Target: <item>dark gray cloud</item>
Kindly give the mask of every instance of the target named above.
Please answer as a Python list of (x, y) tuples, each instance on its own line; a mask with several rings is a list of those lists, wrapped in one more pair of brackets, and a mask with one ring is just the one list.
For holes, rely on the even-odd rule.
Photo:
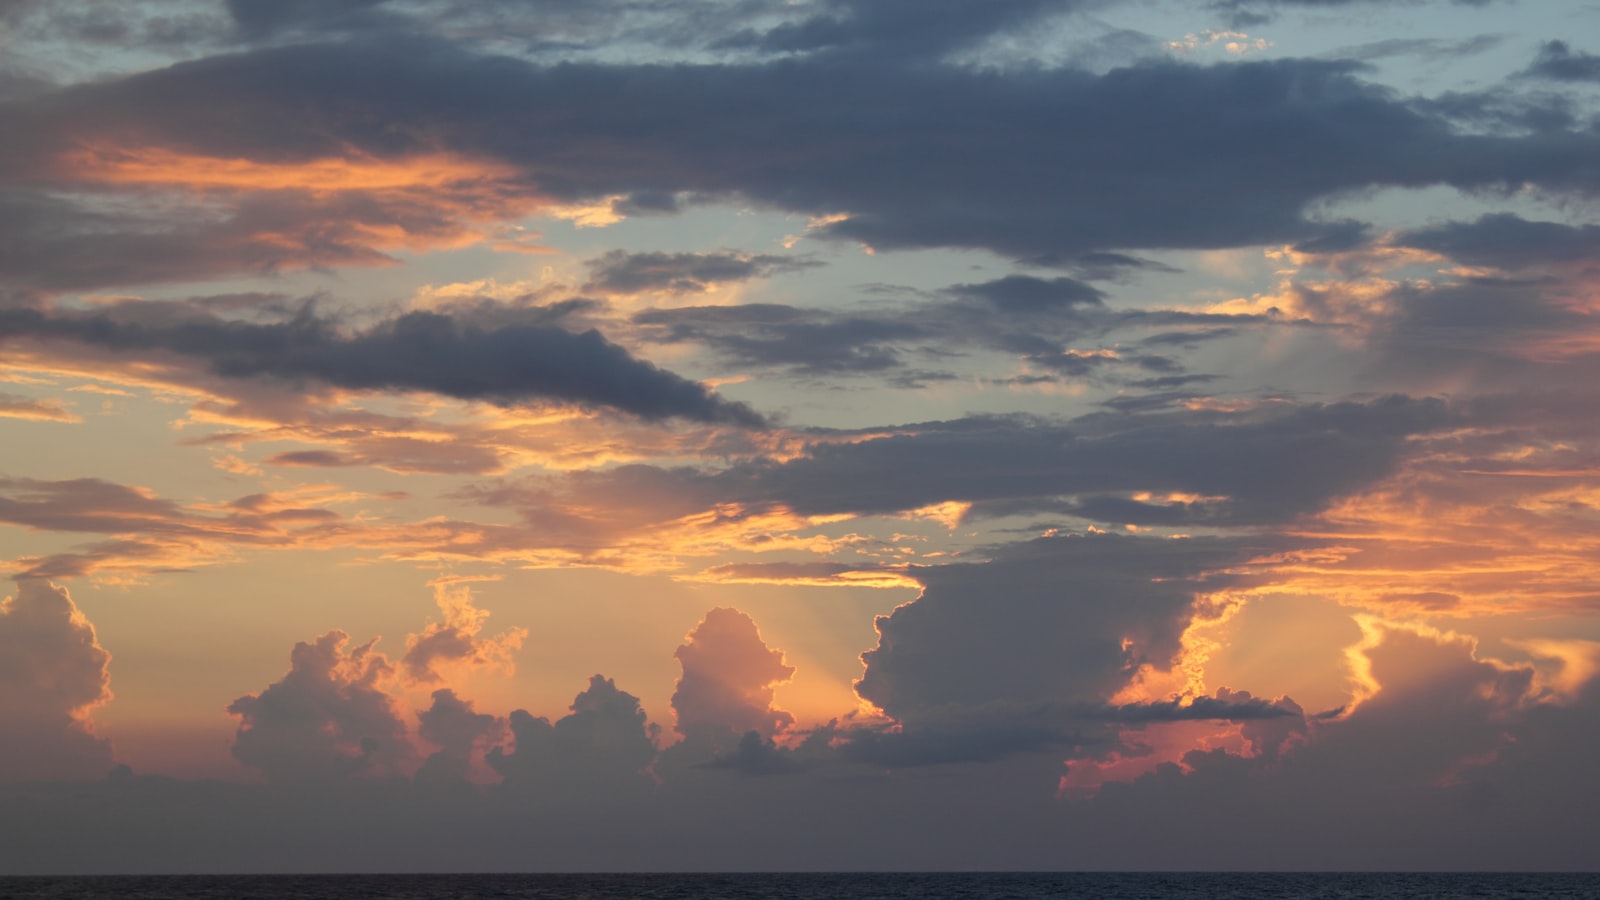
[(195, 314), (163, 318), (138, 315), (147, 307), (134, 303), (119, 311), (53, 314), (31, 309), (0, 310), (0, 340), (68, 340), (123, 353), (163, 351), (203, 361), (216, 373), (231, 378), (271, 377), (291, 381), (311, 381), (360, 390), (423, 390), (458, 398), (510, 403), (538, 398), (613, 408), (649, 419), (675, 417), (748, 426), (763, 425), (761, 417), (745, 405), (724, 400), (703, 386), (635, 358), (593, 330), (578, 333), (539, 323), (483, 327), (472, 321), (431, 312), (411, 312), (358, 332), (347, 332), (307, 307), (291, 322), (255, 324)]
[(646, 327), (647, 338), (665, 343), (693, 342), (706, 345), (734, 367), (789, 367), (804, 375), (874, 373), (901, 367), (899, 344), (932, 337), (928, 328), (896, 317), (879, 317), (869, 314), (853, 315), (784, 305), (747, 303), (736, 306), (683, 307), (642, 311), (633, 317), (633, 323)]
[[(838, 720), (812, 730), (805, 742), (791, 751), (774, 752), (770, 747), (741, 745), (739, 752), (718, 760), (725, 767), (760, 774), (822, 766), (845, 761), (897, 768), (994, 761), (1025, 754), (1051, 752), (1072, 758), (1099, 758), (1111, 752), (1138, 753), (1117, 731), (1187, 721), (1238, 722), (1264, 746), (1280, 747), (1286, 734), (1304, 732), (1304, 718), (1299, 706), (1286, 698), (1268, 701), (1223, 689), (1215, 696), (1113, 706), (1106, 703), (1046, 701), (991, 701), (978, 706), (947, 706), (928, 708), (890, 726)], [(980, 633), (974, 640), (983, 641), (990, 635)]]
[(1119, 327), (1210, 320), (1181, 313), (1148, 313), (1107, 310), (1103, 292), (1078, 279), (1012, 275), (991, 281), (957, 285), (929, 294), (906, 291), (917, 299), (831, 310), (760, 303), (644, 310), (631, 318), (647, 340), (669, 343), (695, 342), (711, 349), (731, 367), (741, 369), (783, 367), (803, 377), (875, 374), (888, 375), (896, 386), (919, 387), (924, 381), (957, 376), (931, 368), (910, 368), (917, 359), (932, 366), (977, 348), (1005, 353), (1065, 377), (1116, 380), (1131, 368), (1172, 373), (1179, 368), (1174, 360), (1148, 353), (1126, 354), (1073, 348), (1074, 341), (1098, 338)]
[(1600, 81), (1600, 56), (1573, 49), (1567, 42), (1553, 39), (1543, 45), (1534, 63), (1522, 75), (1527, 76), (1569, 82)]
[(1544, 221), (1530, 221), (1511, 213), (1485, 214), (1472, 222), (1454, 221), (1403, 232), (1394, 239), (1398, 244), (1439, 253), (1466, 264), (1513, 270), (1548, 264), (1593, 264), (1600, 256), (1600, 225), (1573, 225)]
[(753, 254), (732, 252), (686, 253), (645, 252), (640, 254), (614, 249), (589, 262), (590, 279), (581, 290), (620, 294), (634, 294), (649, 291), (665, 291), (673, 293), (700, 293), (720, 283), (737, 283), (817, 266), (816, 261), (766, 254)]
[[(971, 503), (970, 517), (1043, 514), (1089, 518), (1115, 525), (1242, 526), (1280, 524), (1316, 511), (1394, 471), (1412, 449), (1412, 438), (1458, 427), (1470, 418), (1440, 401), (1394, 396), (1362, 403), (1317, 404), (1269, 403), (1248, 410), (1168, 409), (1170, 398), (1156, 411), (1097, 413), (1064, 422), (1018, 416), (982, 416), (851, 433), (820, 433), (787, 461), (743, 460), (721, 468), (663, 467), (639, 464), (561, 476), (484, 483), (457, 493), (457, 498), (520, 511), (526, 526), (542, 534), (555, 523), (561, 535), (602, 542), (715, 508), (727, 523), (782, 507), (806, 515), (895, 515), (948, 502)], [(823, 578), (838, 572), (806, 568), (788, 573)], [(735, 567), (717, 570), (735, 578), (762, 572)], [(576, 507), (610, 510), (591, 519)]]
[[(1294, 9), (1314, 11), (1375, 6), (1391, 3), (1395, 0), (1210, 0), (1209, 7), (1228, 13), (1230, 23), (1237, 27), (1247, 27), (1269, 23), (1285, 10)], [(1495, 0), (1450, 0), (1455, 6), (1484, 6)], [(1427, 4), (1430, 0), (1398, 0), (1399, 5), (1420, 6)]]
[(225, 6), (243, 37), (254, 39), (275, 36), (289, 30), (316, 32), (365, 30), (391, 22), (382, 9), (387, 0), (226, 0)]
[[(1357, 78), (1348, 63), (1296, 60), (1201, 66), (1151, 62), (1098, 75), (1064, 69), (982, 73), (949, 66), (892, 67), (887, 60), (822, 58), (755, 65), (630, 66), (587, 64), (550, 67), (472, 55), (434, 41), (373, 41), (272, 48), (204, 60), (69, 90), (0, 113), (14, 127), (4, 149), (18, 172), (44, 172), (54, 152), (98, 135), (125, 134), (210, 155), (285, 162), (361, 151), (382, 158), (441, 149), (516, 165), (525, 173), (523, 190), (575, 200), (644, 192), (730, 197), (805, 214), (851, 213), (821, 233), (881, 247), (973, 247), (1024, 259), (1140, 248), (1205, 248), (1304, 242), (1349, 228), (1312, 217), (1314, 201), (1357, 188), (1444, 185), (1467, 189), (1533, 186), (1593, 190), (1594, 134), (1551, 125), (1531, 135), (1468, 133), (1452, 127), (1450, 105), (1418, 105)], [(206, 111), (223, 103), (237, 112), (235, 124), (220, 130)], [(960, 140), (948, 140), (950, 122), (964, 122)]]
[[(806, 456), (782, 464), (736, 467), (715, 480), (732, 495), (780, 501), (805, 514), (899, 512), (951, 500), (979, 503), (1059, 497), (1128, 497), (1139, 492), (1199, 495), (1213, 522), (1237, 524), (1276, 522), (1318, 509), (1330, 499), (1358, 489), (1390, 471), (1406, 449), (1407, 437), (1450, 427), (1462, 418), (1439, 401), (1395, 396), (1364, 403), (1273, 405), (1242, 414), (1187, 410), (1136, 415), (1093, 414), (1063, 424), (1020, 417), (982, 417), (907, 426), (892, 436), (856, 442), (817, 443)], [(1109, 521), (1143, 523), (1162, 514), (1151, 502), (1119, 510), (1127, 515)]]
[(877, 619), (879, 645), (861, 656), (866, 667), (857, 692), (890, 715), (907, 724), (951, 708), (979, 708), (993, 704), (1096, 704), (1126, 686), (1143, 664), (1166, 670), (1179, 651), (1179, 639), (1189, 623), (1195, 593), (1224, 586), (1224, 577), (1207, 574), (1246, 557), (1255, 547), (1233, 540), (1201, 539), (1176, 540), (1093, 534), (1045, 538), (998, 549), (990, 562), (914, 568), (912, 574), (926, 585), (919, 599)]
[(821, 0), (813, 5), (817, 12), (801, 20), (786, 22), (763, 33), (748, 32), (722, 42), (727, 46), (753, 45), (768, 53), (883, 54), (916, 58), (935, 58), (954, 49), (977, 42), (997, 32), (1023, 27), (1047, 15), (1099, 4), (1079, 0), (996, 0), (984, 3), (970, 3), (959, 0)]
[(1031, 276), (1011, 275), (989, 282), (956, 285), (946, 290), (954, 296), (982, 301), (992, 306), (999, 312), (1018, 315), (1043, 314), (1064, 310), (1080, 305), (1101, 305), (1106, 295), (1089, 285), (1071, 278), (1040, 279)]

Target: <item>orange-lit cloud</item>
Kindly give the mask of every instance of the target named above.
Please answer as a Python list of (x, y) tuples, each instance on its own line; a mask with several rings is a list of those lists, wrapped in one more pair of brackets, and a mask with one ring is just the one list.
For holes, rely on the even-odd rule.
[(11, 418), (27, 420), (72, 423), (83, 422), (82, 418), (65, 408), (60, 401), (52, 399), (37, 400), (0, 392), (0, 418)]
[(61, 164), (76, 178), (120, 184), (179, 186), (194, 189), (265, 190), (301, 190), (318, 193), (426, 188), (437, 189), (465, 183), (497, 181), (515, 178), (517, 173), (513, 167), (447, 153), (420, 154), (400, 159), (382, 159), (350, 147), (343, 155), (292, 162), (265, 162), (242, 158), (225, 158), (182, 153), (163, 147), (123, 147), (91, 144), (65, 155)]
[(670, 702), (676, 715), (676, 729), (688, 745), (729, 751), (743, 734), (752, 731), (769, 738), (793, 723), (793, 715), (774, 706), (774, 687), (790, 680), (796, 670), (785, 663), (783, 653), (764, 643), (754, 621), (746, 614), (728, 607), (710, 610), (674, 654), (683, 669)]
[(510, 674), (514, 669), (514, 657), (528, 634), (525, 628), (513, 628), (493, 637), (479, 637), (489, 613), (474, 607), (469, 585), (446, 579), (433, 582), (435, 598), (443, 617), (440, 621), (431, 622), (422, 632), (408, 636), (401, 664), (410, 679), (424, 683), (436, 683), (442, 679), (441, 672), (456, 669), (496, 668)]
[(0, 601), (0, 781), (19, 780), (89, 779), (104, 777), (114, 764), (109, 743), (95, 734), (90, 717), (94, 709), (112, 700), (108, 668), (111, 657), (99, 643), (96, 632), (65, 589), (39, 578), (23, 578), (16, 581), (16, 593)]

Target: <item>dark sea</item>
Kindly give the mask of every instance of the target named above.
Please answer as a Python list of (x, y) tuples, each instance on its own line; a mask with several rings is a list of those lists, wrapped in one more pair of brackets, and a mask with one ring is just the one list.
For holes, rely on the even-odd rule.
[(238, 898), (244, 900), (343, 900), (350, 898), (439, 898), (445, 900), (488, 898), (576, 898), (580, 900), (621, 900), (635, 897), (662, 900), (830, 900), (837, 898), (893, 900), (1031, 900), (1038, 898), (1082, 898), (1091, 900), (1167, 900), (1171, 898), (1206, 898), (1210, 900), (1263, 900), (1267, 898), (1406, 900), (1413, 898), (1600, 898), (1600, 874), (1283, 874), (942, 873), (878, 874), (376, 875), (276, 875), (0, 877), (0, 898), (69, 898), (137, 900), (148, 898)]

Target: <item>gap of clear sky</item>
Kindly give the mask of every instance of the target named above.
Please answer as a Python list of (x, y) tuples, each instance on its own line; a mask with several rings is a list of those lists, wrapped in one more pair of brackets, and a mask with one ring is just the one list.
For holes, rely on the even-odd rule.
[(717, 869), (1588, 869), (1596, 866), (1600, 686), (1600, 3), (1520, 0), (515, 0), (0, 0), (0, 570), (0, 872)]

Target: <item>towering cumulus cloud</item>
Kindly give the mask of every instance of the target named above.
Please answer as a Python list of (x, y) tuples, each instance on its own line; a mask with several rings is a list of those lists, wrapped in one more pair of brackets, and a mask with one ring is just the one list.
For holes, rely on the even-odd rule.
[(15, 593), (0, 604), (0, 780), (32, 780), (100, 777), (113, 767), (110, 744), (93, 733), (87, 716), (96, 707), (110, 700), (108, 666), (111, 656), (99, 645), (94, 628), (78, 609), (66, 589), (39, 578), (18, 578)]
[(676, 728), (688, 746), (729, 750), (748, 731), (768, 737), (794, 723), (793, 715), (774, 706), (774, 687), (791, 679), (796, 669), (784, 663), (783, 652), (768, 647), (761, 637), (754, 621), (746, 614), (730, 607), (710, 610), (674, 654), (683, 669), (670, 703), (676, 715)]
[(1090, 534), (1045, 538), (1007, 548), (990, 562), (929, 568), (917, 574), (928, 585), (919, 599), (878, 618), (879, 646), (862, 654), (867, 670), (858, 684), (859, 694), (893, 716), (910, 720), (931, 712), (1001, 703), (1086, 703), (1110, 697), (1126, 686), (1143, 665), (1166, 669), (1177, 655), (1196, 593), (1217, 584), (1205, 578), (1207, 571), (1247, 551), (1231, 542), (1200, 539), (1166, 540)]
[(387, 659), (370, 642), (350, 650), (346, 633), (332, 630), (310, 643), (298, 642), (292, 651), (290, 672), (259, 693), (237, 698), (227, 709), (240, 720), (232, 754), (241, 762), (258, 770), (270, 781), (334, 781), (351, 777), (393, 775), (406, 769), (415, 755), (405, 725), (384, 685), (395, 674)]

